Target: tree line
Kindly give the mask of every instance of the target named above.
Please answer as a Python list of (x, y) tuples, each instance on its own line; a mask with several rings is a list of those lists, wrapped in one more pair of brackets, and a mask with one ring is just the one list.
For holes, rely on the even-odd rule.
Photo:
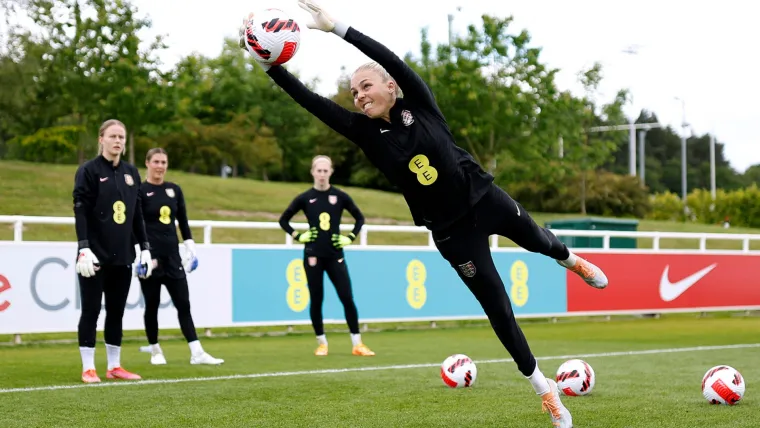
[[(127, 0), (0, 0), (5, 12), (5, 31), (0, 38), (0, 87), (0, 159), (77, 164), (96, 155), (96, 129), (102, 121), (115, 116), (128, 125), (128, 161), (141, 164), (140, 156), (150, 148), (159, 146), (169, 150), (172, 167), (197, 174), (218, 175), (225, 166), (231, 168), (233, 176), (264, 180), (308, 181), (310, 160), (315, 153), (331, 155), (336, 167), (334, 183), (395, 191), (355, 146), (311, 116), (287, 96), (233, 40), (224, 40), (219, 56), (186, 55), (166, 71), (158, 59), (167, 47), (163, 37), (148, 40), (140, 36), (153, 25)], [(680, 136), (671, 128), (649, 130), (646, 136), (646, 186), (628, 175), (628, 132), (589, 133), (590, 127), (628, 123), (623, 110), (631, 95), (622, 87), (613, 98), (600, 103), (598, 89), (605, 70), (597, 63), (577, 75), (586, 92), (580, 97), (556, 86), (556, 70), (541, 61), (541, 49), (531, 45), (530, 32), (513, 28), (513, 18), (483, 15), (482, 20), (448, 44), (433, 46), (422, 28), (419, 55), (406, 54), (403, 59), (429, 83), (457, 141), (512, 194), (533, 210), (643, 216), (651, 209), (649, 194), (681, 191)], [(709, 188), (709, 135), (691, 135), (688, 140), (688, 188)], [(717, 184), (725, 191), (760, 183), (760, 164), (740, 175), (723, 157), (723, 143), (716, 143)], [(331, 98), (338, 103), (353, 110), (346, 69)], [(641, 111), (636, 123), (657, 123), (656, 112)], [(22, 15), (35, 24), (30, 28), (20, 25)]]

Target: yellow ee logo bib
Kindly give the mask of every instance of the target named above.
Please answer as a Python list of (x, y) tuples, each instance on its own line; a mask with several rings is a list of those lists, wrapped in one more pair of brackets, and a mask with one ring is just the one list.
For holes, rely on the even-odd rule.
[(410, 161), (408, 166), (410, 170), (417, 175), (417, 178), (420, 183), (425, 186), (433, 184), (438, 179), (438, 173), (436, 169), (430, 165), (429, 159), (424, 155), (419, 154), (413, 157)]
[(162, 206), (159, 211), (159, 221), (165, 225), (169, 225), (171, 222), (171, 211), (170, 207), (166, 206)]

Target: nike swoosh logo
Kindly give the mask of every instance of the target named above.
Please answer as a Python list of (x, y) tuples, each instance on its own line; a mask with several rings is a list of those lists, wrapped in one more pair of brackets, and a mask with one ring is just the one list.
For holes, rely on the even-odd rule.
[(388, 129), (382, 129), (380, 130), (381, 134), (383, 133), (390, 132), (390, 130)]
[(718, 263), (715, 263), (675, 283), (671, 283), (668, 277), (669, 269), (669, 265), (666, 265), (661, 278), (659, 289), (660, 296), (663, 301), (668, 302), (673, 301), (694, 285), (716, 267)]
[(148, 193), (147, 194), (148, 198), (149, 197), (153, 195), (154, 193), (155, 192), (150, 192)]
[(316, 202), (317, 199), (315, 197), (314, 199), (310, 199), (309, 202), (312, 203)]

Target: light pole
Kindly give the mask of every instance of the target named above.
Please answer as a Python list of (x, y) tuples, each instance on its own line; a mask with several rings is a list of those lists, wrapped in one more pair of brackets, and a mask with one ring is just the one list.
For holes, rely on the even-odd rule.
[(710, 171), (711, 177), (711, 192), (712, 200), (715, 201), (716, 197), (716, 172), (715, 149), (715, 136), (711, 132), (710, 139), (710, 161), (711, 173)]
[(641, 129), (638, 131), (639, 137), (639, 167), (640, 183), (642, 187), (645, 187), (645, 142), (646, 134), (648, 129)]
[[(448, 41), (450, 46), (453, 42), (453, 26), (454, 14), (450, 13), (448, 15)], [(455, 9), (459, 12), (461, 11), (461, 6), (459, 6)]]
[[(629, 174), (632, 176), (636, 176), (636, 130), (640, 129), (645, 130), (656, 128), (662, 128), (663, 126), (658, 123), (644, 123), (636, 124), (632, 122), (626, 125), (618, 125), (593, 127), (588, 129), (589, 132), (601, 132), (627, 130), (629, 131)], [(643, 167), (644, 163), (643, 158), (641, 162), (642, 168), (642, 177), (643, 175)], [(644, 156), (643, 148), (640, 149), (642, 158)]]
[(686, 130), (688, 126), (686, 121), (685, 104), (685, 100), (679, 97), (674, 97), (681, 102), (682, 110), (682, 125), (681, 146), (682, 154), (681, 152), (682, 169), (681, 173), (682, 185), (682, 198), (684, 206), (686, 210), (687, 190), (687, 158), (686, 147), (687, 143), (686, 136)]

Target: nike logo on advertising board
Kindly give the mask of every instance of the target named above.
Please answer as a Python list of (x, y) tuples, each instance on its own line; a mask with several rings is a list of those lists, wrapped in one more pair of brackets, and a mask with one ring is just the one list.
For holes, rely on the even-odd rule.
[(669, 270), (669, 265), (666, 265), (660, 281), (659, 291), (661, 299), (666, 302), (673, 301), (694, 285), (716, 267), (718, 263), (715, 263), (675, 283), (671, 283), (668, 276)]

